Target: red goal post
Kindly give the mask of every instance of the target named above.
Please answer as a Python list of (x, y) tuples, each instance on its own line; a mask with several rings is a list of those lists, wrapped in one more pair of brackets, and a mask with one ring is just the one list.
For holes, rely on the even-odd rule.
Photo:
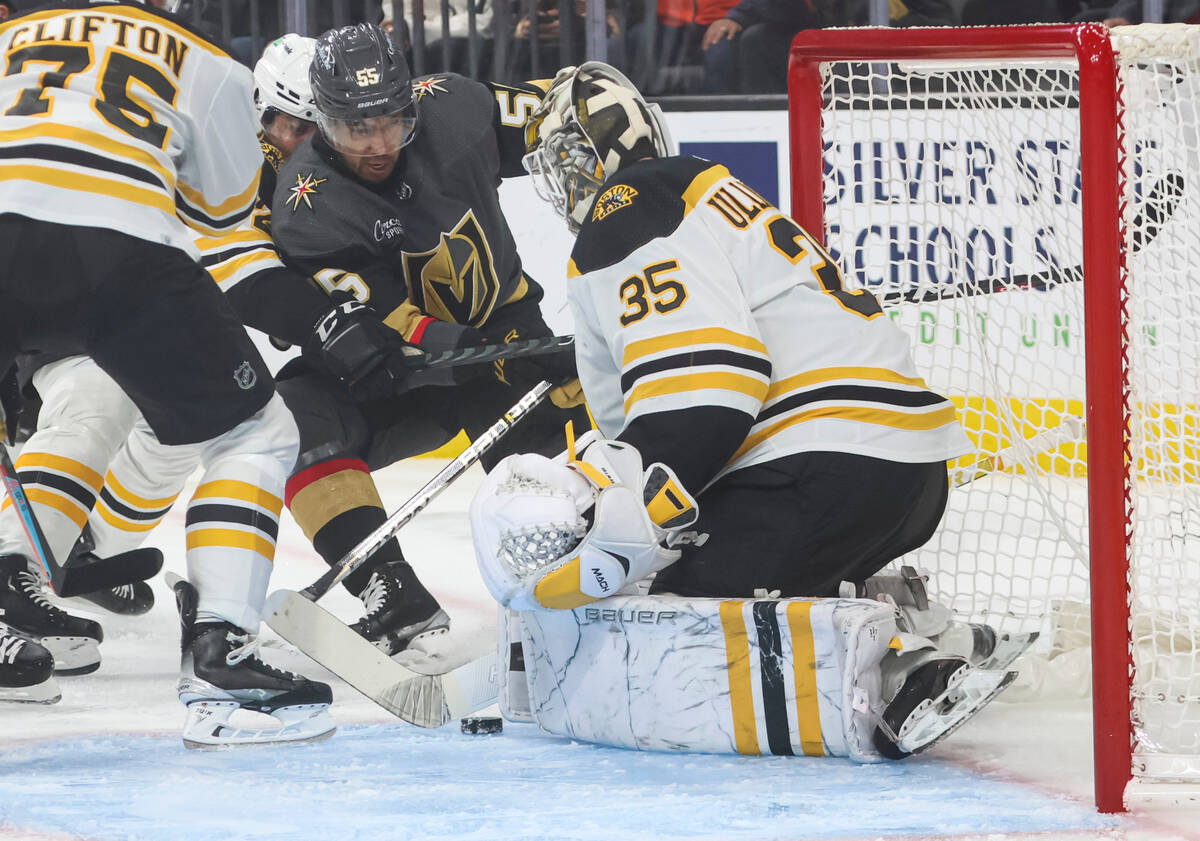
[[(1135, 761), (1135, 744), (1157, 743), (1141, 725), (1148, 689), (1137, 684), (1142, 655), (1166, 634), (1195, 635), (1193, 616), (1184, 616), (1181, 632), (1155, 628), (1140, 649), (1131, 640), (1131, 565), (1138, 507), (1193, 513), (1190, 487), (1176, 501), (1139, 503), (1138, 487), (1197, 481), (1188, 458), (1197, 441), (1187, 416), (1200, 400), (1138, 395), (1130, 346), (1147, 328), (1133, 325), (1130, 312), (1143, 306), (1129, 290), (1131, 253), (1154, 260), (1176, 228), (1160, 214), (1147, 234), (1153, 180), (1177, 165), (1160, 161), (1178, 143), (1157, 133), (1144, 141), (1126, 121), (1140, 119), (1125, 100), (1133, 88), (1168, 84), (1172, 61), (1139, 55), (1122, 65), (1119, 39), (1099, 24), (1077, 26), (813, 30), (799, 33), (792, 46), (789, 71), (792, 207), (797, 222), (832, 248), (850, 284), (926, 307), (922, 313), (892, 315), (920, 330), (949, 337), (926, 353), (929, 360), (960, 359), (973, 370), (930, 377), (930, 386), (955, 394), (966, 383), (959, 409), (980, 449), (974, 459), (1035, 439), (1058, 421), (1046, 421), (1044, 412), (1079, 413), (1086, 418), (1086, 440), (1022, 455), (992, 494), (973, 488), (977, 500), (955, 516), (966, 525), (974, 515), (1010, 522), (994, 543), (1012, 542), (1011, 557), (969, 567), (969, 526), (942, 537), (944, 569), (933, 574), (933, 595), (952, 593), (958, 613), (1045, 630), (1052, 610), (1087, 594), (1055, 595), (1055, 587), (1076, 591), (1080, 575), (1090, 589), (1096, 802), (1101, 811), (1121, 811)], [(1030, 527), (1064, 566), (1037, 579), (1040, 556), (1026, 557), (1024, 520), (1042, 509), (1053, 523)], [(1002, 589), (1005, 563), (1032, 565), (1030, 582), (1001, 604), (989, 593), (960, 593), (955, 588)], [(1197, 749), (1188, 736), (1166, 759), (1149, 757), (1150, 776), (1173, 778)], [(1024, 277), (1039, 270), (1051, 280), (1042, 288), (1000, 293), (981, 276)], [(1002, 339), (1005, 306), (1021, 310), (1006, 345)], [(1195, 193), (1200, 173), (1179, 162), (1186, 193)], [(1041, 110), (1060, 112), (1065, 128), (1041, 127)], [(988, 200), (1004, 219), (1003, 236), (988, 227)], [(1087, 350), (1072, 373), (1078, 342), (1078, 321), (1082, 321)], [(1189, 688), (1179, 695), (1189, 717), (1197, 692)], [(1167, 432), (1185, 426), (1184, 440), (1163, 443)], [(1159, 614), (1169, 593), (1145, 597)], [(995, 510), (1023, 497), (1027, 484), (1030, 505)], [(1053, 323), (1054, 348), (1036, 329)], [(1084, 283), (1072, 283), (1071, 268), (1082, 262)], [(1013, 368), (1032, 371), (1026, 382), (1015, 383)], [(1130, 442), (1153, 427), (1150, 445)], [(962, 338), (974, 326), (993, 335)], [(1155, 173), (1135, 157), (1154, 157)]]

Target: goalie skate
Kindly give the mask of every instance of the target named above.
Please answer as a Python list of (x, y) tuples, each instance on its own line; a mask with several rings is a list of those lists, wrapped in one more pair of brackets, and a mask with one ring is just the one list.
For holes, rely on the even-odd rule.
[(963, 658), (928, 652), (928, 659), (911, 669), (899, 690), (883, 712), (875, 736), (875, 748), (888, 759), (901, 759), (928, 749), (952, 733), (978, 712), (1015, 680), (1018, 672), (975, 669)]
[(27, 636), (14, 632), (0, 622), (0, 701), (51, 704), (61, 700), (61, 693), (54, 677), (54, 662), (50, 651)]
[(1003, 634), (998, 637), (989, 655), (980, 662), (974, 664), (978, 670), (1005, 670), (1039, 638), (1040, 634), (1036, 631), (1022, 634)]
[[(178, 695), (187, 708), (183, 734), (185, 747), (207, 749), (267, 744), (315, 742), (331, 736), (337, 726), (327, 710), (332, 699), (330, 686), (272, 667), (255, 656), (259, 644), (251, 634), (227, 622), (196, 622), (196, 589), (182, 580), (175, 584), (182, 624), (182, 661)], [(271, 727), (261, 723), (263, 714), (274, 720)], [(260, 715), (254, 724), (244, 721), (255, 713)], [(230, 721), (236, 713), (243, 721)]]

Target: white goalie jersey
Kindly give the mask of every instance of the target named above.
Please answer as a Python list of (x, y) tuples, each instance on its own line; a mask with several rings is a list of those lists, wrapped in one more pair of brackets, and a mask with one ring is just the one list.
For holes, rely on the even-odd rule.
[(908, 336), (888, 318), (872, 294), (843, 291), (839, 271), (824, 250), (792, 220), (720, 166), (688, 156), (643, 161), (625, 168), (605, 184), (579, 234), (569, 267), (569, 299), (575, 322), (579, 373), (590, 407), (603, 434), (614, 437), (641, 415), (710, 406), (733, 408), (755, 419), (746, 438), (721, 473), (805, 451), (845, 452), (902, 462), (933, 462), (958, 456), (970, 446), (949, 400), (930, 391), (913, 366)]
[(139, 4), (74, 0), (26, 14), (0, 26), (0, 49), (7, 67), (0, 79), (0, 99), (5, 109), (0, 119), (0, 210), (58, 223), (107, 228), (175, 247), (197, 256), (193, 236), (217, 236), (239, 226), (255, 202), (262, 157), (256, 134), (258, 123), (252, 100), (253, 79), (249, 70), (178, 20)]

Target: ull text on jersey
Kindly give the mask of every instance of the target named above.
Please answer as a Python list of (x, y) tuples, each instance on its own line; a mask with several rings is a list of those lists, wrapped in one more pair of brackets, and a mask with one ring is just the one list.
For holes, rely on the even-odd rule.
[[(111, 37), (115, 46), (137, 51), (144, 55), (158, 57), (178, 78), (190, 45), (166, 30), (166, 21), (148, 20), (144, 23), (95, 14), (82, 14), (21, 25), (14, 30), (9, 51), (10, 67), (21, 49), (43, 44), (72, 43), (90, 43), (99, 33)], [(27, 60), (45, 60), (31, 54)]]

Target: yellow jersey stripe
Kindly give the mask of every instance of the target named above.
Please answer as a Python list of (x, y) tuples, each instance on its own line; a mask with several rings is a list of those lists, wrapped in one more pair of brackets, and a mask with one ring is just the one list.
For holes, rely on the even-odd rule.
[(244, 254), (232, 259), (216, 264), (208, 269), (210, 276), (219, 284), (227, 281), (243, 269), (257, 262), (278, 262), (278, 255), (272, 250), (261, 249)]
[(695, 177), (683, 193), (682, 198), (686, 206), (685, 213), (694, 209), (701, 199), (717, 182), (732, 176), (725, 166), (718, 164), (706, 169)]
[(719, 614), (724, 632), (730, 701), (736, 750), (741, 754), (761, 754), (758, 739), (751, 678), (749, 643), (743, 615), (744, 601), (722, 601), (719, 606)]
[(828, 418), (874, 424), (912, 431), (926, 431), (957, 423), (957, 416), (953, 405), (945, 405), (933, 411), (914, 414), (872, 408), (833, 406), (815, 409), (789, 416), (749, 436), (728, 463), (735, 462), (760, 443), (788, 428), (807, 421)]
[(126, 183), (93, 175), (26, 164), (14, 166), (0, 166), (0, 180), (19, 180), (30, 181), (56, 188), (104, 195), (150, 207), (174, 217), (176, 208), (173, 200), (164, 193), (132, 186)]
[(121, 531), (128, 532), (148, 532), (158, 525), (162, 518), (158, 518), (151, 521), (142, 520), (134, 521), (126, 518), (114, 512), (101, 500), (96, 505), (95, 511), (105, 522)]
[(102, 134), (77, 127), (47, 122), (12, 130), (0, 131), (0, 143), (17, 142), (53, 138), (76, 143), (107, 153), (109, 157), (140, 165), (153, 171), (162, 181), (167, 188), (173, 190), (176, 183), (176, 174), (144, 147), (130, 145), (110, 138)]
[(178, 191), (192, 207), (211, 217), (218, 217), (213, 221), (220, 221), (219, 217), (223, 217), (244, 209), (248, 209), (257, 197), (260, 173), (256, 173), (255, 177), (243, 192), (213, 206), (207, 202), (203, 195), (182, 181), (177, 186)]
[(202, 548), (230, 548), (251, 550), (269, 560), (273, 560), (275, 549), (275, 543), (259, 534), (231, 529), (203, 528), (187, 532), (186, 546), (187, 550)]
[(178, 494), (165, 498), (152, 499), (142, 497), (130, 491), (120, 483), (110, 470), (105, 477), (105, 485), (111, 494), (121, 502), (133, 507), (142, 509), (157, 510), (170, 507), (177, 498)]
[(676, 333), (635, 341), (626, 346), (623, 356), (622, 367), (627, 366), (638, 359), (655, 353), (702, 344), (718, 344), (732, 346), (767, 355), (767, 349), (758, 339), (723, 328), (704, 328)]
[(70, 458), (59, 456), (44, 452), (23, 452), (17, 460), (15, 466), (19, 472), (26, 470), (40, 468), (45, 468), (67, 474), (72, 478), (88, 486), (94, 491), (98, 493), (103, 484), (103, 478), (100, 473), (80, 462)]
[(226, 479), (208, 482), (199, 486), (191, 499), (214, 498), (234, 499), (254, 504), (269, 511), (278, 517), (282, 509), (283, 503), (281, 498), (253, 484), (237, 480)]
[(707, 373), (693, 373), (656, 379), (640, 384), (634, 388), (623, 403), (627, 416), (634, 405), (642, 400), (666, 395), (708, 389), (716, 389), (736, 392), (750, 396), (761, 403), (768, 392), (768, 383), (750, 376), (723, 372), (709, 372)]
[(256, 228), (242, 229), (216, 237), (200, 237), (195, 240), (196, 247), (203, 252), (211, 250), (219, 252), (235, 244), (260, 244), (274, 248), (273, 240), (264, 232)]
[(928, 390), (925, 381), (919, 377), (905, 377), (890, 369), (867, 367), (853, 367), (847, 366), (816, 369), (782, 379), (772, 383), (767, 396), (767, 402), (791, 391), (822, 383), (844, 380), (867, 380), (912, 386)]
[[(86, 525), (89, 512), (75, 499), (41, 487), (31, 487), (25, 489), (26, 498), (32, 503), (37, 503), (53, 509), (65, 515), (81, 529)], [(6, 497), (0, 510), (6, 510), (11, 504), (11, 498)]]
[(786, 611), (791, 640), (795, 693), (795, 705), (801, 745), (805, 756), (825, 756), (819, 712), (819, 700), (816, 676), (815, 646), (811, 624), (811, 602), (789, 602)]

